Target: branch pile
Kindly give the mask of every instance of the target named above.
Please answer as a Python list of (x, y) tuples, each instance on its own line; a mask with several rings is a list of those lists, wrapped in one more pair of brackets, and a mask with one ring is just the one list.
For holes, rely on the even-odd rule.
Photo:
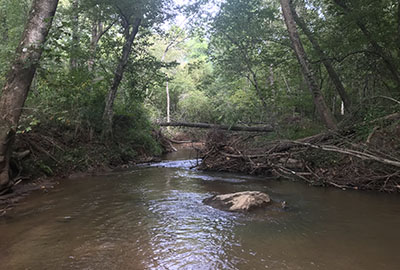
[(229, 135), (220, 131), (214, 131), (209, 134), (206, 146), (203, 155), (203, 161), (199, 168), (205, 170), (235, 172), (257, 175), (273, 176), (293, 179), (294, 178), (300, 179), (312, 185), (331, 186), (346, 189), (355, 189), (376, 190), (388, 192), (400, 192), (400, 125), (396, 125), (389, 128), (373, 127), (366, 141), (360, 139), (359, 132), (353, 129), (348, 129), (337, 132), (324, 133), (294, 141), (284, 140), (265, 143), (252, 146), (257, 138), (257, 134), (245, 137), (236, 135)]

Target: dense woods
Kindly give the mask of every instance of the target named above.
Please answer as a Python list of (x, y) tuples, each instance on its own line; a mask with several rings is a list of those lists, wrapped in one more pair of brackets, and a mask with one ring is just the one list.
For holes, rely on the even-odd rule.
[[(353, 127), (352, 133), (358, 142), (373, 142), (372, 136), (380, 132), (381, 139), (376, 139), (374, 157), (383, 144), (390, 145), (390, 154), (381, 149), (386, 159), (397, 162), (400, 155), (399, 133), (400, 85), (400, 2), (391, 0), (346, 1), (336, 0), (263, 0), (187, 1), (181, 5), (169, 0), (26, 0), (20, 1), (0, 0), (0, 83), (1, 87), (0, 110), (0, 194), (25, 176), (51, 175), (65, 171), (94, 169), (102, 164), (116, 164), (131, 161), (139, 156), (161, 154), (161, 149), (154, 131), (160, 122), (198, 122), (228, 126), (239, 125), (273, 126), (274, 132), (262, 136), (261, 140), (302, 138), (327, 130)], [(29, 160), (21, 160), (12, 156), (27, 150), (31, 151)], [(399, 174), (398, 168), (389, 172), (395, 176)]]

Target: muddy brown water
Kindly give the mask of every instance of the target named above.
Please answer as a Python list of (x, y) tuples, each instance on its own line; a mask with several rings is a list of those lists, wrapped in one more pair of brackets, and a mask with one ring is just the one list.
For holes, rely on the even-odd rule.
[[(189, 169), (196, 160), (178, 160), (189, 157), (190, 153), (183, 151), (166, 158), (173, 160), (96, 177), (66, 180), (49, 193), (35, 193), (22, 202), (19, 206), (0, 219), (0, 269), (230, 269), (400, 269), (400, 196), (309, 187), (303, 184), (287, 181), (277, 181), (239, 175), (200, 172)], [(203, 199), (215, 194), (234, 192), (246, 190), (257, 190), (269, 193), (273, 200), (280, 202), (285, 201), (289, 207), (286, 211), (276, 208), (246, 214), (224, 212), (202, 204)]]

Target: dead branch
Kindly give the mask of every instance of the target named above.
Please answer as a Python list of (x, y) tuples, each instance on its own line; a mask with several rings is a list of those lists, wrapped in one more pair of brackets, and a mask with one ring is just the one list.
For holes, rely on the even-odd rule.
[(296, 144), (307, 146), (312, 148), (326, 151), (339, 153), (352, 156), (357, 157), (364, 160), (371, 160), (379, 162), (388, 165), (398, 167), (400, 168), (400, 162), (384, 158), (370, 154), (350, 149), (346, 149), (335, 147), (337, 146), (329, 145), (315, 145), (308, 143), (303, 143), (298, 141), (294, 141), (295, 145)]
[(237, 131), (258, 132), (272, 132), (274, 131), (273, 127), (269, 126), (238, 126), (220, 125), (204, 123), (199, 123), (179, 122), (165, 122), (161, 123), (158, 123), (159, 126), (165, 126), (186, 127), (198, 128), (211, 129), (215, 129), (224, 130)]

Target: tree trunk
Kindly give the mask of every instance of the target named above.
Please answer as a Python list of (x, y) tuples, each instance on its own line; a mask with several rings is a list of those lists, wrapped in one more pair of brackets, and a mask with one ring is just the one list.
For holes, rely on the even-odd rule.
[(299, 63), (305, 80), (311, 92), (313, 97), (314, 103), (319, 114), (326, 127), (330, 129), (337, 129), (336, 122), (330, 110), (326, 104), (319, 87), (316, 82), (316, 80), (311, 66), (308, 60), (304, 49), (301, 42), (297, 31), (296, 26), (290, 7), (289, 2), (291, 0), (280, 0), (281, 6), (283, 13), (284, 18), (293, 47), (294, 50)]
[(94, 21), (92, 27), (91, 39), (90, 43), (89, 54), (89, 58), (87, 62), (88, 70), (91, 71), (93, 70), (93, 66), (94, 66), (97, 47), (100, 37), (99, 33), (103, 32), (102, 31), (103, 25), (102, 23), (98, 21)]
[[(167, 118), (167, 122), (170, 122), (170, 100), (169, 83), (169, 79), (167, 74), (166, 87), (166, 103), (167, 109), (166, 107)], [(175, 45), (176, 45), (175, 43), (177, 39), (178, 38), (176, 38), (169, 43), (164, 51), (163, 55), (162, 56), (161, 61), (164, 62), (165, 60), (165, 58), (170, 48), (171, 48)]]
[(170, 122), (170, 101), (169, 86), (169, 82), (167, 77), (166, 87), (166, 91), (167, 103), (167, 122)]
[(251, 77), (248, 77), (248, 78), (250, 82), (254, 87), (259, 98), (266, 113), (268, 111), (268, 107), (267, 103), (262, 94), (262, 92), (259, 85), (256, 73), (252, 70), (248, 64), (249, 67), (248, 67), (251, 74)]
[(72, 14), (73, 14), (71, 19), (72, 23), (72, 43), (70, 55), (70, 69), (73, 70), (77, 68), (78, 68), (78, 60), (79, 40), (80, 42), (79, 33), (79, 0), (74, 0), (72, 4)]
[[(130, 26), (129, 24), (127, 27), (127, 33), (125, 39), (125, 43), (123, 48), (122, 55), (120, 59), (116, 70), (114, 76), (113, 82), (111, 86), (107, 96), (105, 108), (103, 116), (103, 120), (105, 125), (103, 132), (103, 134), (112, 133), (112, 128), (113, 106), (114, 102), (117, 92), (119, 86), (122, 80), (126, 65), (127, 65), (128, 61), (131, 51), (133, 43), (138, 32), (139, 27), (142, 19), (135, 19), (134, 23)], [(130, 30), (131, 26), (133, 28)]]
[[(369, 32), (364, 23), (359, 20), (360, 19), (355, 19), (355, 22), (374, 49), (376, 53), (380, 55), (383, 61), (388, 69), (392, 75), (392, 78), (396, 81), (397, 85), (397, 87), (400, 87), (400, 74), (398, 69), (393, 58), (390, 53), (391, 52), (386, 52), (384, 48), (378, 44), (378, 42), (374, 39), (372, 34)], [(337, 5), (341, 7), (346, 14), (350, 14), (351, 13), (351, 9), (341, 0), (334, 0), (334, 1)]]
[(48, 33), (58, 4), (58, 0), (34, 0), (32, 4), (31, 11), (20, 42), (16, 51), (16, 55), (9, 72), (6, 78), (6, 82), (3, 88), (0, 100), (0, 193), (5, 191), (11, 186), (9, 165), (11, 150), (19, 120), (29, 89), (42, 53), (44, 43)]
[(327, 71), (329, 76), (335, 87), (344, 104), (346, 110), (350, 112), (351, 103), (350, 105), (350, 100), (342, 83), (338, 74), (337, 73), (328, 57), (324, 53), (318, 42), (313, 36), (312, 32), (308, 28), (306, 24), (297, 14), (294, 7), (291, 4), (291, 10), (295, 21), (299, 26), (307, 37), (311, 43), (325, 67)]
[(164, 126), (170, 126), (189, 127), (196, 128), (213, 129), (217, 129), (235, 131), (239, 131), (258, 132), (272, 132), (274, 131), (273, 127), (269, 126), (238, 126), (220, 125), (204, 123), (200, 123), (178, 122), (167, 122), (165, 123), (160, 123), (157, 125)]
[(90, 45), (89, 52), (89, 59), (87, 62), (89, 72), (90, 71), (92, 71), (95, 64), (95, 60), (97, 49), (98, 44), (102, 36), (113, 26), (116, 21), (112, 22), (108, 27), (104, 29), (103, 23), (99, 21), (94, 21), (92, 27), (92, 32)]
[(275, 83), (275, 78), (274, 71), (272, 63), (269, 68), (269, 86), (267, 82), (267, 88), (269, 87), (273, 87)]

